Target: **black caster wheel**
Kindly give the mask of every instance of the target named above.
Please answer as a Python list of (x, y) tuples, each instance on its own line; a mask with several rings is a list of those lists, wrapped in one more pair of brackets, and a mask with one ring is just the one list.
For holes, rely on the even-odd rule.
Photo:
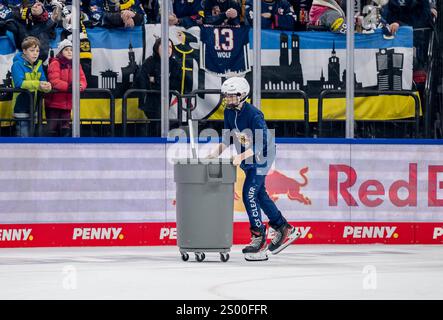
[(230, 257), (229, 253), (220, 253), (220, 259), (222, 262), (226, 262), (228, 261)]
[(185, 252), (186, 253), (181, 253), (181, 257), (183, 261), (188, 261), (189, 257), (189, 255)]
[(205, 254), (201, 252), (197, 252), (196, 254), (195, 252), (195, 258), (198, 262), (202, 262), (205, 258)]

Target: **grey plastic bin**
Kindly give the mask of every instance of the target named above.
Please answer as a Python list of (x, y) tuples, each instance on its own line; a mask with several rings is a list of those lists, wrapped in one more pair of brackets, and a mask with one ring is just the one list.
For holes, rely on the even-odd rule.
[(197, 261), (202, 262), (205, 258), (204, 252), (219, 252), (221, 261), (225, 262), (229, 260), (229, 252), (232, 245), (233, 231), (233, 220), (234, 186), (236, 179), (236, 167), (231, 163), (225, 163), (217, 160), (176, 160), (174, 166), (174, 180), (176, 184), (176, 210), (177, 232), (177, 243), (184, 262), (190, 258), (187, 252), (194, 252)]

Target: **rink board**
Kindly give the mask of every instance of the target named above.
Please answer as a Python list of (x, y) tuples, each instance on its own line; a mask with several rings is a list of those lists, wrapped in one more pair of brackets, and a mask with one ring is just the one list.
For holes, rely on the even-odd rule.
[[(167, 142), (161, 139), (1, 139), (0, 151), (0, 247), (91, 246), (123, 246), (176, 245), (175, 215), (175, 185), (170, 158), (187, 156), (189, 152), (188, 144)], [(267, 192), (286, 218), (300, 228), (302, 235), (297, 244), (346, 244), (369, 243), (402, 244), (443, 244), (443, 146), (441, 141), (409, 140), (379, 140), (370, 142), (334, 139), (277, 139), (277, 154), (275, 165), (268, 174), (266, 181)], [(241, 199), (244, 174), (240, 169), (235, 187), (234, 216), (234, 244), (246, 243), (249, 239), (247, 216)], [(202, 157), (215, 145), (201, 143), (198, 152)], [(222, 157), (231, 156), (227, 151)]]
[[(61, 247), (66, 246), (70, 247), (97, 246), (150, 246), (177, 245), (177, 232), (176, 223), (70, 223), (52, 224), (34, 224), (0, 225), (0, 247)], [(301, 237), (294, 244), (382, 244), (443, 244), (443, 223), (366, 223), (330, 222), (306, 222), (292, 221), (301, 233)], [(249, 224), (245, 222), (234, 222), (234, 233), (233, 244), (245, 244), (250, 242)], [(268, 232), (268, 238), (272, 237), (272, 232)]]

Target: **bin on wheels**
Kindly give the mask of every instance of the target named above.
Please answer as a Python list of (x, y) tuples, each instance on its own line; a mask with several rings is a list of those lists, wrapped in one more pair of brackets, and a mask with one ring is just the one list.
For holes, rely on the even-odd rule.
[(205, 252), (219, 252), (221, 261), (225, 262), (229, 261), (229, 251), (232, 246), (233, 228), (234, 185), (236, 180), (236, 167), (231, 163), (222, 162), (221, 159), (211, 160), (191, 160), (177, 160), (174, 165), (174, 180), (176, 184), (176, 210), (177, 232), (177, 244), (181, 254), (182, 260), (187, 261), (189, 257), (188, 252), (194, 252), (197, 261), (202, 262), (205, 258)]

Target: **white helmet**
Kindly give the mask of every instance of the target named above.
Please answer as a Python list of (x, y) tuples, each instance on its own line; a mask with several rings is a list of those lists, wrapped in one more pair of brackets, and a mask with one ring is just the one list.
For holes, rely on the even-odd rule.
[(230, 108), (234, 108), (237, 107), (240, 103), (244, 102), (248, 96), (250, 91), (250, 88), (249, 84), (245, 78), (239, 77), (233, 77), (224, 81), (221, 87), (221, 91), (223, 96), (233, 95), (237, 95), (239, 97), (238, 102), (236, 105), (229, 105), (226, 107)]

